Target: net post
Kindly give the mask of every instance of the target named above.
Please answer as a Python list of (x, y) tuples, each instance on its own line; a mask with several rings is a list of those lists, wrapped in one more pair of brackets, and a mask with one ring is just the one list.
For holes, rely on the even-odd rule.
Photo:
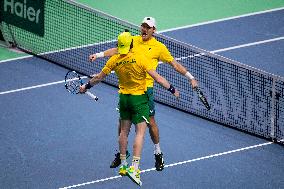
[(4, 39), (4, 35), (1, 33), (3, 33), (2, 30), (2, 22), (0, 22), (0, 45), (3, 46), (7, 46), (8, 48), (8, 44), (5, 38)]
[(275, 106), (276, 90), (275, 92), (276, 78), (274, 77), (272, 77), (272, 82), (271, 97), (271, 115), (270, 119), (271, 129), (270, 136), (273, 142), (275, 141)]
[(17, 43), (15, 39), (15, 37), (12, 31), (11, 26), (10, 24), (6, 24), (8, 25), (8, 29), (10, 33), (12, 41), (13, 42), (8, 42), (12, 44), (11, 45), (12, 48), (16, 48), (17, 47)]
[[(5, 23), (6, 25), (6, 27), (8, 31), (8, 32), (9, 33), (5, 32), (4, 26), (5, 28), (3, 20), (0, 24), (0, 31), (2, 34), (3, 39), (7, 47), (12, 48), (16, 45), (13, 44), (15, 44), (15, 40), (13, 35), (12, 34), (11, 29), (9, 25), (10, 24)], [(9, 41), (9, 37), (12, 39), (12, 42), (10, 39)], [(6, 36), (9, 35), (9, 36), (10, 37)]]

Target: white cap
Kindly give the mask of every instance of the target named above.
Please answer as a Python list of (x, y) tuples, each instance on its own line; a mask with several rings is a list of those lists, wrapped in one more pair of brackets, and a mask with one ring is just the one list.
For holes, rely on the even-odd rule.
[(142, 23), (146, 23), (147, 24), (151, 27), (155, 27), (156, 29), (156, 23), (155, 18), (151, 17), (145, 17), (142, 22)]

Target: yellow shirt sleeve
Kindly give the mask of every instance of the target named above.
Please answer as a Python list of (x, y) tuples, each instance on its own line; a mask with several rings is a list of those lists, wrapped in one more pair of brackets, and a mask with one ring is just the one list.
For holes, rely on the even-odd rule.
[(167, 47), (163, 44), (161, 44), (161, 51), (159, 59), (160, 61), (170, 63), (168, 62), (172, 62), (174, 58), (172, 56)]
[(115, 55), (111, 57), (106, 63), (102, 70), (102, 72), (106, 74), (106, 75), (110, 74), (110, 72), (114, 69), (115, 65), (116, 56)]

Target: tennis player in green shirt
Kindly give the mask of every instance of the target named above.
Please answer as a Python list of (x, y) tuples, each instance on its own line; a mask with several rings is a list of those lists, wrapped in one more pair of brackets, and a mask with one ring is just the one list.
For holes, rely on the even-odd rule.
[[(156, 23), (154, 18), (150, 17), (145, 17), (142, 22), (140, 27), (141, 35), (139, 36), (133, 36), (133, 51), (141, 53), (152, 61), (148, 62), (156, 70), (159, 61), (165, 62), (170, 64), (177, 72), (185, 76), (189, 81), (192, 87), (193, 88), (197, 87), (198, 83), (196, 79), (190, 74), (185, 67), (180, 64), (174, 59), (169, 51), (166, 46), (162, 43), (156, 40), (153, 35), (156, 31)], [(157, 171), (163, 171), (164, 165), (163, 154), (160, 147), (160, 143), (159, 130), (154, 116), (155, 112), (154, 100), (153, 91), (154, 79), (147, 74), (146, 82), (147, 88), (147, 93), (149, 100), (150, 113), (150, 117), (149, 130), (151, 138), (154, 144), (155, 166)], [(118, 53), (118, 48), (112, 48), (102, 52), (93, 54), (89, 56), (90, 61), (94, 61), (98, 58), (102, 57), (111, 56)], [(119, 158), (119, 153), (117, 153), (110, 167), (115, 168), (119, 166), (121, 162)], [(120, 125), (118, 128), (118, 132), (120, 132)]]
[[(121, 166), (119, 172), (122, 176), (126, 175), (139, 185), (141, 185), (139, 164), (140, 162), (141, 153), (144, 140), (145, 131), (149, 122), (149, 112), (148, 97), (146, 93), (147, 87), (147, 78), (151, 77), (163, 87), (171, 92), (174, 96), (178, 97), (179, 93), (167, 80), (158, 74), (152, 64), (147, 63), (151, 61), (138, 52), (134, 52), (133, 48), (133, 40), (131, 34), (128, 32), (123, 32), (118, 37), (118, 54), (113, 55), (108, 61), (100, 73), (95, 75), (88, 83), (80, 87), (80, 92), (84, 93), (93, 86), (101, 81), (109, 74), (113, 71), (117, 74), (119, 83), (119, 102), (120, 124), (119, 145)], [(135, 124), (135, 129), (136, 135), (134, 140), (132, 165), (129, 168), (126, 158), (126, 153), (128, 141), (128, 136), (132, 123)]]

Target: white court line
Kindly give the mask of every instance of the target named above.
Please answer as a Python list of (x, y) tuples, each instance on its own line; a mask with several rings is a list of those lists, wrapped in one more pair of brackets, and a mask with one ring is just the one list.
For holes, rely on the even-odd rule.
[[(261, 41), (249, 43), (235, 46), (221, 49), (210, 51), (209, 52), (214, 54), (219, 52), (223, 52), (232, 50), (246, 47), (257, 45), (271, 42), (282, 40), (284, 39), (284, 37), (277, 37), (279, 38), (275, 38)], [(201, 53), (199, 54), (191, 55), (186, 57), (182, 57), (176, 58), (176, 60), (180, 60), (184, 59), (197, 57), (202, 56), (207, 54), (205, 53)]]
[(262, 44), (271, 42), (276, 41), (283, 40), (284, 38), (284, 36), (276, 38), (260, 41), (251, 43), (250, 43), (239, 45), (231, 47), (221, 49), (217, 50), (210, 51), (211, 53), (215, 53), (227, 51), (240, 48), (252, 46)]
[[(214, 54), (219, 52), (223, 52), (232, 50), (246, 47), (258, 45), (266, 43), (274, 42), (275, 41), (284, 40), (284, 36), (280, 37), (279, 37), (266, 40), (254, 42), (240, 45), (229, 47), (221, 49), (214, 50), (210, 51), (209, 52)], [(199, 54), (192, 55), (185, 57), (180, 57), (176, 58), (177, 61), (184, 60), (182, 59), (192, 58), (205, 55), (205, 53), (201, 53)], [(159, 62), (160, 65), (163, 62)]]
[(28, 56), (23, 56), (15, 58), (8, 59), (4, 60), (1, 60), (0, 63), (3, 63), (11, 61), (23, 59), (33, 57), (33, 55), (26, 55)]
[[(179, 165), (190, 163), (197, 161), (204, 160), (216, 157), (230, 154), (243, 151), (252, 149), (268, 145), (273, 144), (273, 142), (266, 142), (268, 143), (264, 143), (246, 147), (233, 150), (215, 154), (210, 155), (202, 157), (189, 160), (165, 165), (165, 168), (167, 168)], [(115, 176), (97, 180), (92, 181), (79, 184), (72, 185), (70, 186), (66, 186), (58, 189), (67, 189), (79, 187), (83, 186), (107, 181), (120, 178), (122, 176), (118, 175), (120, 176)], [(151, 171), (155, 171), (155, 168), (149, 168), (151, 169), (142, 170), (141, 173), (149, 172)]]
[(0, 95), (12, 93), (19, 92), (21, 91), (33, 89), (42, 87), (58, 84), (66, 82), (63, 80), (64, 81), (60, 81), (49, 83), (39, 85), (28, 87), (18, 89), (12, 90), (1, 92), (0, 91)]
[[(60, 81), (58, 81), (44, 84), (32, 86), (31, 87), (27, 87), (18, 89), (12, 90), (1, 92), (0, 91), (0, 95), (12, 93), (18, 92), (22, 91), (27, 90), (38, 88), (44, 87), (52, 85), (64, 83), (66, 81), (64, 80)], [(80, 77), (83, 79), (87, 78), (86, 76), (82, 76), (84, 77)]]
[(203, 25), (215, 23), (224, 21), (236, 19), (244, 17), (253, 16), (255, 15), (267, 13), (281, 10), (284, 10), (284, 7), (279, 7), (281, 8), (278, 8), (262, 11), (257, 12), (253, 13), (246, 14), (242, 15), (236, 16), (220, 19), (209, 21), (199, 23), (190, 25), (183, 26), (169, 29), (163, 30), (162, 30), (156, 33), (163, 33), (167, 32), (181, 29), (190, 28), (198, 26), (202, 26)]

